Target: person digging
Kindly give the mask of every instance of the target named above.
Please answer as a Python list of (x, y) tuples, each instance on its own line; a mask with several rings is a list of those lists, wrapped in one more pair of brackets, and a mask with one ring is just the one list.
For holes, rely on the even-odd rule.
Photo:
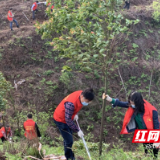
[(88, 106), (88, 105), (94, 98), (94, 96), (93, 89), (87, 89), (83, 91), (82, 90), (76, 91), (72, 93), (63, 99), (57, 107), (54, 112), (53, 115), (54, 122), (59, 129), (64, 141), (64, 148), (65, 156), (67, 160), (75, 160), (75, 158), (74, 154), (72, 150), (73, 140), (73, 134), (72, 136), (73, 131), (78, 133), (79, 138), (80, 137), (84, 136), (83, 132), (80, 130), (74, 122), (74, 120), (78, 121), (78, 117), (77, 113), (81, 110), (82, 107)]
[(2, 141), (3, 142), (8, 141), (6, 140), (12, 141), (12, 131), (10, 126), (9, 125), (5, 125), (7, 126), (1, 128), (0, 131), (0, 137)]

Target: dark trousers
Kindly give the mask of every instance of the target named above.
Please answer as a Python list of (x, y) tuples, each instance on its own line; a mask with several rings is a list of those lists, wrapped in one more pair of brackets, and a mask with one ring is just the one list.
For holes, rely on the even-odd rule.
[(124, 8), (125, 8), (129, 9), (130, 7), (130, 2), (128, 3), (129, 2), (125, 2), (125, 4)]
[(3, 136), (1, 139), (3, 144), (4, 140), (5, 142), (6, 140)]
[(67, 160), (75, 160), (74, 154), (72, 150), (73, 140), (72, 131), (68, 126), (68, 125), (64, 123), (58, 122), (54, 120), (55, 123), (57, 127), (58, 127), (61, 134), (63, 138), (64, 142), (64, 148), (65, 156)]
[(34, 21), (35, 17), (35, 13), (39, 10), (35, 9), (37, 10), (32, 11), (33, 13), (32, 17)]
[(14, 19), (12, 19), (14, 20), (10, 22), (10, 27), (12, 31), (12, 23), (14, 22), (18, 28), (18, 26), (19, 26), (17, 21)]
[(153, 147), (153, 143), (143, 143), (144, 149), (146, 154), (149, 153), (155, 154), (154, 155), (154, 157), (157, 158), (158, 156), (158, 150), (160, 149), (154, 148)]

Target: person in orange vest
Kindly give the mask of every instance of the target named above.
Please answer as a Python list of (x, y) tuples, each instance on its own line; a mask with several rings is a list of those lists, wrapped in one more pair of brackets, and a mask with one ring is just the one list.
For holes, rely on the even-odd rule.
[(12, 26), (13, 21), (16, 25), (18, 29), (19, 27), (18, 22), (13, 18), (14, 16), (12, 12), (12, 8), (10, 8), (9, 12), (8, 10), (7, 18), (10, 22), (10, 27), (11, 31), (13, 31)]
[[(127, 111), (124, 118), (123, 123), (122, 129), (120, 133), (121, 134), (128, 134), (135, 131), (135, 129), (159, 129), (159, 125), (158, 114), (157, 109), (148, 102), (149, 101), (144, 100), (141, 94), (141, 93), (135, 91), (130, 94), (128, 98), (128, 102), (122, 102), (117, 99), (112, 98), (108, 95), (103, 94), (103, 99), (105, 99), (105, 96), (107, 101), (112, 103), (113, 107), (119, 106), (120, 107), (127, 108)], [(152, 146), (154, 157), (157, 158), (158, 154), (158, 149), (153, 147)], [(144, 143), (143, 146), (144, 146), (145, 154), (149, 153), (148, 152), (147, 144), (152, 145), (154, 144)]]
[(74, 122), (73, 120), (78, 120), (78, 116), (77, 114), (81, 109), (83, 107), (87, 106), (94, 98), (94, 96), (93, 89), (87, 89), (83, 91), (82, 90), (76, 91), (72, 93), (63, 99), (60, 103), (55, 110), (53, 114), (53, 118), (56, 125), (59, 129), (64, 141), (64, 146), (65, 156), (67, 160), (72, 159), (70, 160), (75, 160), (75, 158), (74, 154), (72, 150), (73, 140), (72, 131), (77, 132), (79, 137), (80, 137), (84, 136), (83, 132), (80, 130)]
[(35, 1), (32, 6), (31, 9), (31, 10), (33, 14), (33, 16), (32, 17), (34, 21), (35, 18), (35, 12), (39, 11), (37, 9), (39, 3), (40, 5), (39, 1)]
[(45, 3), (47, 7), (51, 7), (51, 12), (53, 12), (54, 5), (52, 5), (49, 1), (48, 5), (46, 1)]
[(24, 134), (25, 136), (28, 140), (32, 140), (38, 137), (41, 139), (41, 135), (37, 124), (32, 119), (32, 114), (28, 114), (27, 117), (27, 121), (25, 121), (23, 125), (25, 132)]
[(12, 138), (12, 131), (9, 125), (6, 125), (6, 127), (2, 127), (0, 130), (0, 137), (2, 141), (3, 142), (9, 140), (13, 139)]

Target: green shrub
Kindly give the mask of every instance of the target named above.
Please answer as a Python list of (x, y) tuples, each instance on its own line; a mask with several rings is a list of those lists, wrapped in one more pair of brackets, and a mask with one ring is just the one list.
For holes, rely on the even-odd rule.
[(68, 72), (62, 72), (61, 76), (60, 76), (59, 80), (68, 87), (69, 87), (70, 81), (70, 76)]
[(153, 13), (153, 17), (158, 23), (160, 20), (160, 2), (154, 1), (153, 2), (153, 7), (154, 11)]
[(43, 157), (43, 153), (41, 149), (40, 154), (38, 150), (36, 150), (38, 149), (34, 147), (30, 147), (27, 151), (27, 155), (30, 156), (32, 156), (38, 158), (42, 158)]
[(48, 75), (47, 76), (52, 74), (53, 73), (55, 72), (51, 70), (48, 70), (44, 72), (44, 75)]

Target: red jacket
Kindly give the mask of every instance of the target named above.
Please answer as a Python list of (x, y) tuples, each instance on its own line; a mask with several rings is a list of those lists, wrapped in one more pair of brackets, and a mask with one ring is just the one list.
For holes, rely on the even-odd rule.
[(82, 105), (80, 100), (80, 96), (82, 92), (82, 90), (78, 90), (80, 91), (76, 91), (72, 93), (63, 99), (58, 106), (55, 111), (53, 115), (53, 117), (56, 121), (64, 123), (66, 123), (65, 118), (65, 109), (64, 104), (65, 102), (69, 102), (73, 103), (73, 104), (75, 108), (74, 107), (74, 112), (72, 116), (72, 120), (73, 120), (75, 115), (79, 112), (83, 105)]
[(31, 119), (27, 119), (29, 120), (25, 121), (23, 125), (25, 130), (25, 134), (24, 134), (26, 138), (31, 140), (32, 139), (36, 138), (37, 136), (36, 130), (35, 127), (35, 122)]
[[(154, 129), (153, 124), (153, 112), (152, 112), (153, 110), (157, 111), (157, 109), (148, 102), (149, 101), (144, 100), (145, 103), (144, 104), (145, 114), (144, 112), (143, 119), (145, 124), (148, 130), (149, 129)], [(126, 128), (129, 123), (134, 112), (134, 109), (131, 107), (130, 106), (126, 112), (123, 122), (122, 130), (121, 130), (120, 134), (128, 134), (127, 128)]]

